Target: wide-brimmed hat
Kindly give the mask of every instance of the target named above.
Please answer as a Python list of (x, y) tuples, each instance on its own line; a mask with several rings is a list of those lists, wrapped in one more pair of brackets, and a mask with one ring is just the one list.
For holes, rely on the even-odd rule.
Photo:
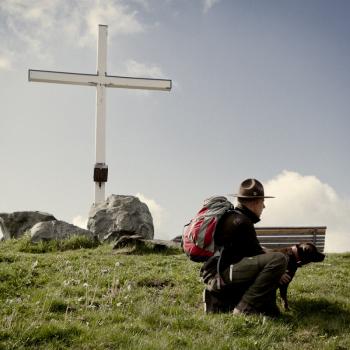
[(242, 198), (254, 199), (255, 198), (274, 198), (276, 197), (269, 196), (265, 196), (264, 192), (264, 188), (262, 184), (262, 183), (255, 179), (250, 178), (245, 180), (241, 183), (239, 190), (239, 192), (240, 193), (232, 195), (235, 197)]

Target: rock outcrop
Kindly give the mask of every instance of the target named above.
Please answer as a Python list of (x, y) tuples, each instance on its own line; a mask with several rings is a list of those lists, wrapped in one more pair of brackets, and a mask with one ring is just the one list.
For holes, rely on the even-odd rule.
[(21, 237), (26, 231), (31, 229), (34, 225), (40, 222), (56, 220), (52, 214), (36, 211), (21, 211), (23, 212), (4, 213), (0, 213), (0, 218), (2, 219), (1, 228), (2, 234), (3, 232), (4, 239), (17, 238)]
[(139, 235), (133, 235), (131, 236), (121, 236), (114, 244), (113, 249), (120, 249), (129, 246), (133, 246), (137, 248), (146, 248), (155, 252), (160, 252), (169, 250), (173, 249), (180, 250), (181, 246), (180, 244), (172, 241), (161, 240), (157, 239), (148, 240)]
[(122, 236), (138, 235), (145, 239), (152, 239), (154, 236), (154, 229), (152, 216), (146, 204), (142, 203), (137, 197), (121, 195), (111, 195), (103, 202), (92, 206), (90, 212), (87, 226), (89, 230), (98, 236), (100, 241), (107, 241), (109, 242), (117, 240)]
[(47, 221), (38, 223), (32, 227), (30, 231), (31, 241), (35, 243), (42, 240), (46, 241), (51, 240), (59, 240), (71, 238), (73, 236), (83, 236), (87, 238), (93, 240), (97, 238), (93, 233), (89, 231), (63, 221), (59, 221), (55, 220), (56, 221)]

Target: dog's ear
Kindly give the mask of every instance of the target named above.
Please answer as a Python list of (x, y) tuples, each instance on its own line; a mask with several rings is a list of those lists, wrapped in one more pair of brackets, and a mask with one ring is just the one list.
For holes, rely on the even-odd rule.
[(313, 243), (309, 242), (304, 242), (300, 244), (300, 246), (302, 250), (303, 251), (308, 254), (313, 254), (317, 252), (317, 248), (316, 247)]
[(304, 242), (302, 242), (296, 245), (298, 250), (298, 254), (300, 255), (304, 255), (309, 249), (308, 244)]

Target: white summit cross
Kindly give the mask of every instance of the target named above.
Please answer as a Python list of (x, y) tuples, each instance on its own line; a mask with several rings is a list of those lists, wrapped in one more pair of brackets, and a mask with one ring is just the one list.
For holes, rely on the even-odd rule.
[(28, 81), (79, 85), (96, 87), (96, 106), (95, 155), (96, 163), (94, 169), (95, 195), (94, 204), (104, 201), (105, 197), (105, 186), (108, 176), (108, 168), (106, 164), (105, 154), (106, 134), (106, 94), (105, 87), (118, 88), (156, 90), (161, 90), (170, 91), (172, 83), (171, 80), (159, 79), (138, 78), (114, 76), (107, 75), (107, 31), (108, 27), (105, 25), (99, 25), (97, 60), (97, 74), (85, 74), (34, 70), (29, 70)]

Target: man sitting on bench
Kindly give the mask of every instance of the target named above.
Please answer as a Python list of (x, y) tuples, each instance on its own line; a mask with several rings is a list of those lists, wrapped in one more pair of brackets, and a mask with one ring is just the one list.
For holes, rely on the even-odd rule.
[(204, 308), (206, 312), (221, 312), (233, 310), (233, 314), (263, 314), (276, 317), (280, 312), (276, 304), (276, 289), (280, 283), (288, 283), (290, 278), (286, 273), (287, 259), (284, 254), (277, 252), (265, 252), (258, 241), (254, 226), (259, 220), (265, 206), (264, 199), (274, 197), (265, 196), (263, 186), (257, 179), (247, 179), (241, 183), (237, 196), (238, 204), (234, 211), (224, 214), (218, 223), (215, 233), (215, 244), (220, 247), (220, 255), (215, 255), (205, 262), (201, 270), (201, 276), (206, 285), (203, 295)]

